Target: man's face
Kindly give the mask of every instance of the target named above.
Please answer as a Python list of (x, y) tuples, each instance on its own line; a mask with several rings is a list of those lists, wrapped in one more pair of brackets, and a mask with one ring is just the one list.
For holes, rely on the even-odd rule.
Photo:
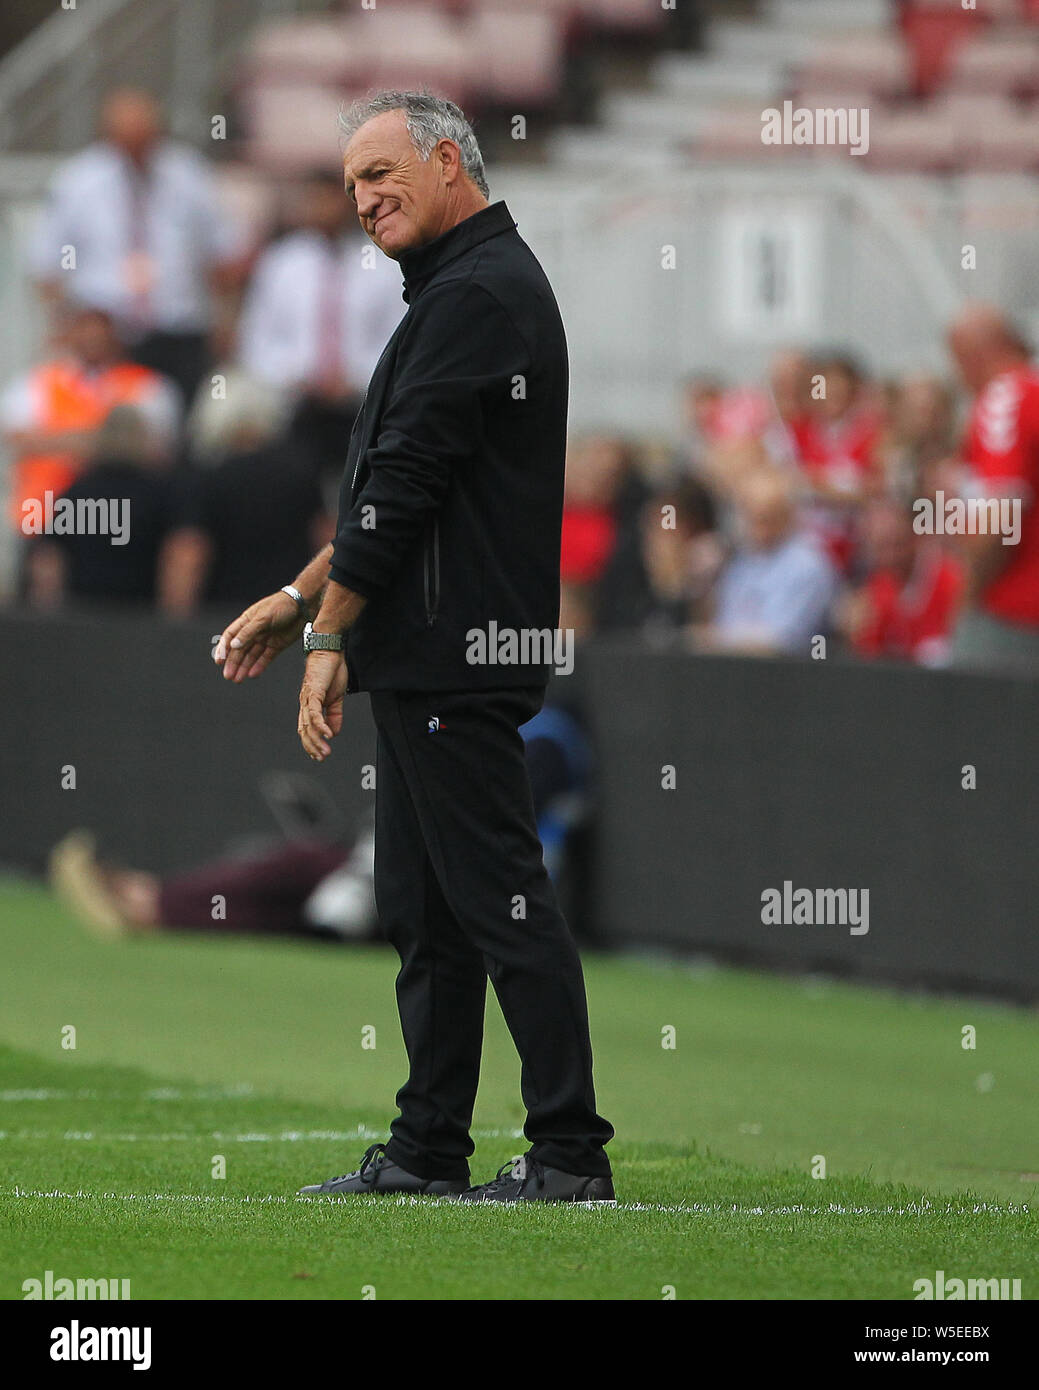
[(449, 188), (436, 147), (426, 161), (421, 160), (412, 143), (402, 110), (383, 113), (365, 123), (351, 138), (344, 157), (345, 193), (355, 202), (359, 220), (366, 233), (387, 256), (397, 260), (402, 253), (425, 244), (445, 230), (446, 196)]
[(829, 364), (822, 369), (822, 374), (825, 378), (826, 396), (818, 402), (819, 413), (827, 420), (833, 421), (838, 420), (852, 407), (858, 392), (858, 383), (844, 368), (836, 364)]
[(883, 505), (873, 509), (867, 517), (865, 527), (865, 544), (871, 567), (876, 570), (888, 570), (903, 574), (911, 570), (914, 556), (914, 534), (908, 519), (891, 506)]
[(756, 476), (747, 480), (741, 492), (740, 518), (745, 542), (749, 549), (756, 551), (770, 550), (784, 540), (792, 531), (795, 519), (792, 498), (787, 486), (782, 480), (768, 476)]
[(331, 236), (342, 231), (347, 222), (348, 206), (344, 199), (342, 190), (335, 184), (313, 181), (303, 188), (299, 201), (297, 214), (300, 226)]
[(908, 379), (903, 385), (897, 400), (897, 418), (899, 427), (903, 435), (912, 442), (926, 439), (930, 435), (942, 431), (946, 425), (948, 412), (946, 399), (940, 383), (923, 377)]
[(769, 381), (774, 401), (780, 417), (785, 420), (793, 419), (805, 411), (810, 401), (810, 369), (807, 360), (799, 354), (785, 351), (774, 358), (770, 368)]
[(161, 131), (161, 120), (159, 110), (151, 97), (144, 92), (123, 91), (111, 95), (105, 105), (102, 116), (102, 130), (106, 139), (134, 160), (144, 161), (159, 138)]
[(755, 501), (748, 506), (746, 514), (747, 538), (751, 548), (757, 550), (768, 550), (782, 539), (788, 528), (789, 515), (787, 509), (779, 503), (771, 501)]
[(75, 355), (88, 367), (105, 363), (118, 356), (118, 342), (111, 319), (104, 312), (88, 309), (78, 311), (71, 316), (65, 328), (65, 340)]
[(961, 378), (970, 392), (976, 393), (982, 390), (990, 378), (991, 372), (987, 358), (978, 336), (963, 328), (954, 328), (949, 335), (948, 343), (950, 352)]
[(692, 383), (686, 389), (684, 402), (686, 419), (693, 430), (708, 438), (713, 435), (717, 420), (717, 416), (722, 397), (722, 391), (712, 384)]

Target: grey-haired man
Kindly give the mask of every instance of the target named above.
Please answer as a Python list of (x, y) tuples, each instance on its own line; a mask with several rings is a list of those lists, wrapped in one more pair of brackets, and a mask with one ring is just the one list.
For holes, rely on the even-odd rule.
[[(305, 632), (306, 668), (300, 699), (299, 734), (308, 756), (323, 762), (341, 725), (346, 693), (369, 690), (377, 729), (376, 894), (382, 926), (402, 959), (396, 993), (410, 1066), (388, 1144), (372, 1146), (355, 1172), (301, 1190), (328, 1195), (407, 1192), (501, 1202), (528, 1200), (611, 1203), (615, 1200), (606, 1146), (613, 1128), (596, 1113), (585, 992), (578, 953), (557, 905), (537, 837), (519, 727), (540, 710), (551, 659), (549, 636), (558, 623), (560, 535), (568, 386), (567, 345), (552, 289), (502, 201), (491, 205), (475, 135), (456, 106), (426, 93), (384, 93), (346, 115), (345, 187), (366, 233), (402, 270), (408, 312), (384, 349), (350, 439), (335, 540), (289, 587), (250, 609), (224, 632), (215, 655), (230, 680), (260, 673), (314, 615)], [(492, 981), (520, 1056), (529, 1153), (486, 1184), (469, 1187), (470, 1126), (478, 1081), (487, 977)], [(494, 638), (494, 660), (472, 661), (475, 633)]]

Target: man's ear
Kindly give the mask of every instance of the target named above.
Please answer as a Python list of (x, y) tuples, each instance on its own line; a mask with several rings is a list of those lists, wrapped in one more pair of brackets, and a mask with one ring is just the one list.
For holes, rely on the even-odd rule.
[(438, 143), (437, 149), (442, 174), (455, 176), (461, 167), (460, 149), (455, 143), (444, 136)]

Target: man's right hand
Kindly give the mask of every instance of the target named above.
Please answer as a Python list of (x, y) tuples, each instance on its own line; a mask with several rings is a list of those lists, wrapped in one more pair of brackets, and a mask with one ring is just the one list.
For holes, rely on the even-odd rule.
[(247, 678), (259, 676), (279, 653), (300, 640), (306, 619), (290, 596), (280, 591), (262, 599), (248, 608), (223, 631), (213, 651), (213, 660), (223, 667), (224, 678), (239, 683)]

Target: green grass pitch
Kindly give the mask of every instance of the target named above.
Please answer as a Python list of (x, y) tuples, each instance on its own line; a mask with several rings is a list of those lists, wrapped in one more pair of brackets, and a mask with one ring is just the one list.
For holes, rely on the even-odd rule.
[[(611, 1149), (620, 1204), (615, 1211), (551, 1207), (475, 1208), (428, 1200), (296, 1198), (296, 1187), (353, 1168), (367, 1144), (385, 1135), (405, 1066), (392, 993), (395, 959), (389, 950), (165, 935), (103, 947), (84, 934), (42, 888), (10, 878), (0, 882), (0, 1160), (2, 1297), (19, 1300), (30, 1277), (130, 1278), (133, 1299), (594, 1299), (729, 1298), (912, 1299), (914, 1280), (935, 1275), (1021, 1278), (1024, 1299), (1039, 1289), (1035, 1215), (1039, 1030), (1035, 1014), (991, 1004), (910, 997), (862, 987), (596, 955), (586, 958), (600, 1107), (618, 1129)], [(483, 1180), (522, 1149), (517, 1059), (491, 994), (485, 1060), (475, 1120), (474, 1176)], [(978, 1030), (975, 1051), (960, 1046), (964, 1026)], [(75, 1027), (75, 1050), (61, 1047), (66, 1026)], [(825, 1159), (826, 1177), (811, 1176), (817, 1155)], [(675, 1029), (675, 1048), (661, 1047), (666, 1027)], [(226, 1160), (226, 1177), (213, 1177), (216, 1156)]]

